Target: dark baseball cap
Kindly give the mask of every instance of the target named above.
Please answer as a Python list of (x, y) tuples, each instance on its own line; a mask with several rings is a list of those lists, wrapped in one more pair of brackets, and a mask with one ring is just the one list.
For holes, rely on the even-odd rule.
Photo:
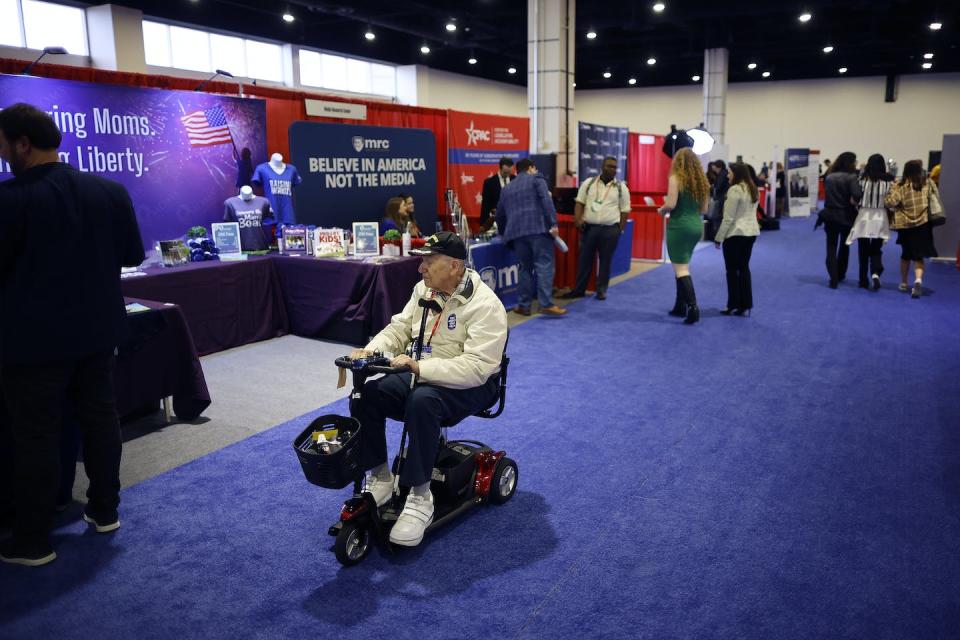
[(412, 255), (424, 256), (433, 255), (443, 255), (457, 259), (465, 260), (467, 256), (466, 248), (461, 238), (455, 233), (448, 231), (441, 231), (427, 238), (425, 244), (420, 248), (412, 249), (408, 252)]

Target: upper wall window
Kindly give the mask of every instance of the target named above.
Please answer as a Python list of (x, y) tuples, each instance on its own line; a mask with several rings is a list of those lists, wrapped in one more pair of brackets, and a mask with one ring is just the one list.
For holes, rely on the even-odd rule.
[(84, 56), (89, 55), (85, 14), (84, 10), (79, 8), (35, 0), (0, 0), (0, 44), (39, 50), (49, 46), (61, 46), (70, 54)]
[(396, 97), (396, 67), (374, 63), (358, 59), (301, 49), (299, 53), (300, 67), (300, 79), (302, 85), (358, 93)]
[(218, 69), (226, 70), (235, 76), (279, 82), (283, 81), (282, 47), (279, 45), (144, 20), (143, 25), (145, 56), (148, 65), (177, 68), (211, 73)]

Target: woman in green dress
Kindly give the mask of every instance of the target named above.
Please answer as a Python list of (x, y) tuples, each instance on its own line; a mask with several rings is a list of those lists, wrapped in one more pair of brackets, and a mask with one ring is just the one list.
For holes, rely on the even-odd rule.
[(658, 211), (662, 214), (671, 214), (666, 229), (667, 250), (674, 269), (676, 280), (676, 302), (669, 315), (684, 317), (684, 324), (693, 324), (699, 320), (699, 311), (689, 267), (690, 258), (703, 233), (702, 215), (706, 213), (709, 203), (710, 188), (700, 161), (690, 148), (683, 148), (674, 155), (665, 203)]

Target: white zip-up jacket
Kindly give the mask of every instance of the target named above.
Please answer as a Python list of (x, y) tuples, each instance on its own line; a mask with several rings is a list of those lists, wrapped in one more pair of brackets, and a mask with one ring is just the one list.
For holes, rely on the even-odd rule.
[[(423, 313), (428, 313), (424, 342), (432, 347), (430, 357), (419, 362), (420, 382), (456, 389), (466, 389), (480, 386), (499, 371), (508, 331), (507, 315), (503, 305), (494, 292), (483, 282), (475, 271), (467, 269), (467, 283), (460, 292), (450, 297), (444, 305), (437, 324), (437, 314), (418, 306), (418, 300), (433, 294), (422, 280), (415, 286), (412, 296), (402, 311), (393, 317), (390, 324), (377, 334), (365, 348), (369, 350), (395, 354), (402, 354), (417, 335)], [(436, 323), (437, 328), (431, 340), (430, 334)]]

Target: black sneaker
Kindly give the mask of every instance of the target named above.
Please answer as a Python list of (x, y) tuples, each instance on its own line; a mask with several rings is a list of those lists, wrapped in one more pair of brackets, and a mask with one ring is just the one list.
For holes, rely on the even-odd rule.
[(0, 542), (0, 561), (11, 564), (15, 564), (32, 567), (38, 567), (49, 563), (56, 559), (56, 554), (52, 547), (47, 542), (41, 543), (25, 543), (11, 538)]
[(85, 522), (95, 526), (97, 533), (108, 533), (116, 530), (120, 528), (120, 521), (116, 510), (109, 516), (96, 518), (90, 514), (86, 509), (82, 517)]

